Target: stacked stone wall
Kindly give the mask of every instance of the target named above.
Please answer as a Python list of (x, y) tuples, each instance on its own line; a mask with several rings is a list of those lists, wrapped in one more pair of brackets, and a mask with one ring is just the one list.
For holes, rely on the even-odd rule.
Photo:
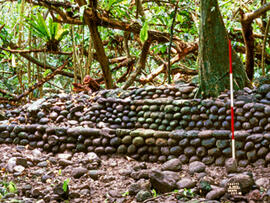
[[(56, 153), (68, 150), (73, 152), (84, 151), (93, 151), (99, 154), (109, 154), (116, 153), (128, 155), (141, 161), (162, 162), (178, 156), (183, 163), (200, 160), (207, 164), (224, 165), (225, 160), (231, 156), (231, 139), (230, 126), (231, 118), (229, 94), (225, 93), (214, 99), (193, 99), (196, 91), (195, 86), (186, 86), (162, 87), (149, 87), (125, 91), (102, 91), (95, 95), (55, 95), (49, 98), (36, 101), (32, 104), (28, 104), (21, 108), (6, 112), (7, 119), (0, 127), (0, 143), (11, 143), (23, 145), (28, 145), (33, 148), (37, 147)], [(270, 163), (270, 85), (264, 85), (256, 90), (245, 89), (236, 93), (235, 104), (236, 154), (240, 167), (251, 163), (264, 166)]]
[[(132, 130), (122, 129), (115, 130), (111, 129), (103, 129), (76, 127), (71, 128), (61, 127), (51, 127), (43, 125), (24, 125), (16, 126), (10, 125), (8, 126), (0, 125), (0, 143), (11, 143), (23, 145), (28, 145), (33, 148), (39, 147), (47, 151), (51, 151), (54, 153), (62, 152), (66, 150), (74, 152), (87, 151), (93, 151), (99, 154), (111, 154), (115, 153), (127, 155), (137, 160), (155, 162), (163, 162), (173, 158), (178, 157), (184, 163), (188, 163), (193, 161), (200, 160), (206, 164), (213, 164), (222, 166), (227, 158), (231, 157), (231, 134), (229, 130), (206, 130), (202, 131), (194, 130), (187, 131), (183, 130), (177, 130), (169, 132), (165, 131), (160, 131), (141, 129)], [(236, 156), (240, 166), (245, 166), (252, 162), (258, 165), (267, 165), (270, 161), (270, 133), (258, 134), (251, 134), (246, 131), (236, 131), (235, 135), (236, 143)]]

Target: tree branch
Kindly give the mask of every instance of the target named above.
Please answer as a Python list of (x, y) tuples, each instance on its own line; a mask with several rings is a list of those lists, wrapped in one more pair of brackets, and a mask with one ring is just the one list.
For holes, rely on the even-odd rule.
[[(21, 56), (25, 58), (29, 61), (41, 67), (42, 68), (46, 69), (50, 69), (50, 70), (54, 71), (58, 68), (56, 68), (47, 64), (45, 64), (39, 61), (35, 58), (26, 53), (19, 53)], [(69, 72), (63, 71), (61, 70), (59, 73), (59, 74), (72, 78), (74, 77), (74, 74)], [(10, 42), (8, 42), (8, 44), (11, 48), (12, 49), (16, 49), (18, 48), (14, 43)], [(77, 77), (80, 78), (79, 74)]]
[(251, 21), (259, 17), (269, 10), (270, 10), (270, 3), (267, 3), (258, 9), (252, 12), (248, 13), (247, 13), (243, 16), (243, 20), (246, 21)]
[[(173, 64), (179, 61), (183, 58), (190, 53), (195, 51), (198, 50), (198, 44), (196, 43), (191, 43), (193, 44), (189, 44), (189, 46), (185, 49), (183, 49), (181, 53), (177, 55), (173, 58), (172, 58), (170, 63)], [(150, 82), (151, 81), (160, 74), (166, 71), (167, 65), (167, 63), (164, 63), (160, 66), (159, 66), (155, 72), (150, 74), (147, 78), (141, 78), (140, 81), (141, 83), (145, 84)]]
[(68, 52), (54, 51), (47, 51), (47, 49), (39, 49), (27, 50), (23, 50), (9, 49), (2, 47), (0, 47), (0, 49), (7, 51), (11, 53), (33, 53), (44, 52), (52, 54), (67, 55), (72, 55), (72, 52)]
[(126, 89), (132, 85), (132, 84), (135, 80), (137, 76), (141, 71), (143, 69), (144, 69), (148, 53), (151, 43), (152, 42), (151, 39), (149, 39), (145, 41), (143, 46), (140, 58), (137, 64), (137, 66), (135, 72), (132, 73), (125, 84), (124, 83), (123, 89)]

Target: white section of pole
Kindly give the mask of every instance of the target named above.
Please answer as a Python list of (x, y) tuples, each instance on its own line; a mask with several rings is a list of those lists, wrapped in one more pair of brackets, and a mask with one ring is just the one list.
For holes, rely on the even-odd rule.
[(235, 155), (235, 139), (232, 139), (232, 157), (235, 161), (236, 156)]
[(231, 72), (230, 75), (230, 93), (231, 107), (235, 106), (233, 104), (233, 97), (234, 99), (233, 94), (233, 76)]

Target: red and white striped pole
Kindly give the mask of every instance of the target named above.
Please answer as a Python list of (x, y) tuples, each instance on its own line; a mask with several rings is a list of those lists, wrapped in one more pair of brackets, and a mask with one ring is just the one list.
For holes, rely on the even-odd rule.
[(233, 97), (234, 99), (233, 94), (233, 81), (232, 64), (232, 51), (231, 42), (229, 39), (229, 53), (230, 69), (230, 91), (231, 95), (230, 93), (231, 105), (231, 124), (232, 140), (232, 158), (235, 159), (235, 147), (234, 130), (234, 112)]

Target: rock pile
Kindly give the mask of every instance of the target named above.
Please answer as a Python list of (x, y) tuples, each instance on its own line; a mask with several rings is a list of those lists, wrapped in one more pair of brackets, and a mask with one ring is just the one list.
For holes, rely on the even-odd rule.
[[(270, 202), (270, 184), (269, 180), (270, 174), (269, 168), (255, 167), (238, 167), (236, 171), (227, 173), (224, 167), (207, 166), (203, 162), (197, 161), (183, 165), (179, 159), (174, 158), (162, 164), (145, 162), (137, 162), (134, 160), (128, 160), (121, 156), (114, 156), (108, 157), (104, 155), (101, 157), (94, 153), (90, 152), (85, 154), (80, 152), (73, 155), (70, 153), (59, 153), (55, 155), (51, 153), (46, 153), (39, 149), (30, 150), (23, 146), (14, 146), (2, 144), (0, 150), (0, 166), (1, 170), (0, 191), (0, 201), (7, 202), (21, 201), (24, 202), (36, 202), (40, 203), (49, 202), (63, 202), (68, 199), (71, 202), (115, 202), (119, 203), (130, 202), (142, 202), (146, 201), (151, 203), (176, 202), (199, 202), (259, 202)], [(238, 184), (240, 194), (232, 195), (229, 191), (230, 184)], [(7, 183), (11, 182), (16, 186), (16, 191), (11, 191), (7, 190)], [(67, 189), (63, 191), (63, 184), (68, 180)], [(231, 164), (227, 164), (226, 168)]]

